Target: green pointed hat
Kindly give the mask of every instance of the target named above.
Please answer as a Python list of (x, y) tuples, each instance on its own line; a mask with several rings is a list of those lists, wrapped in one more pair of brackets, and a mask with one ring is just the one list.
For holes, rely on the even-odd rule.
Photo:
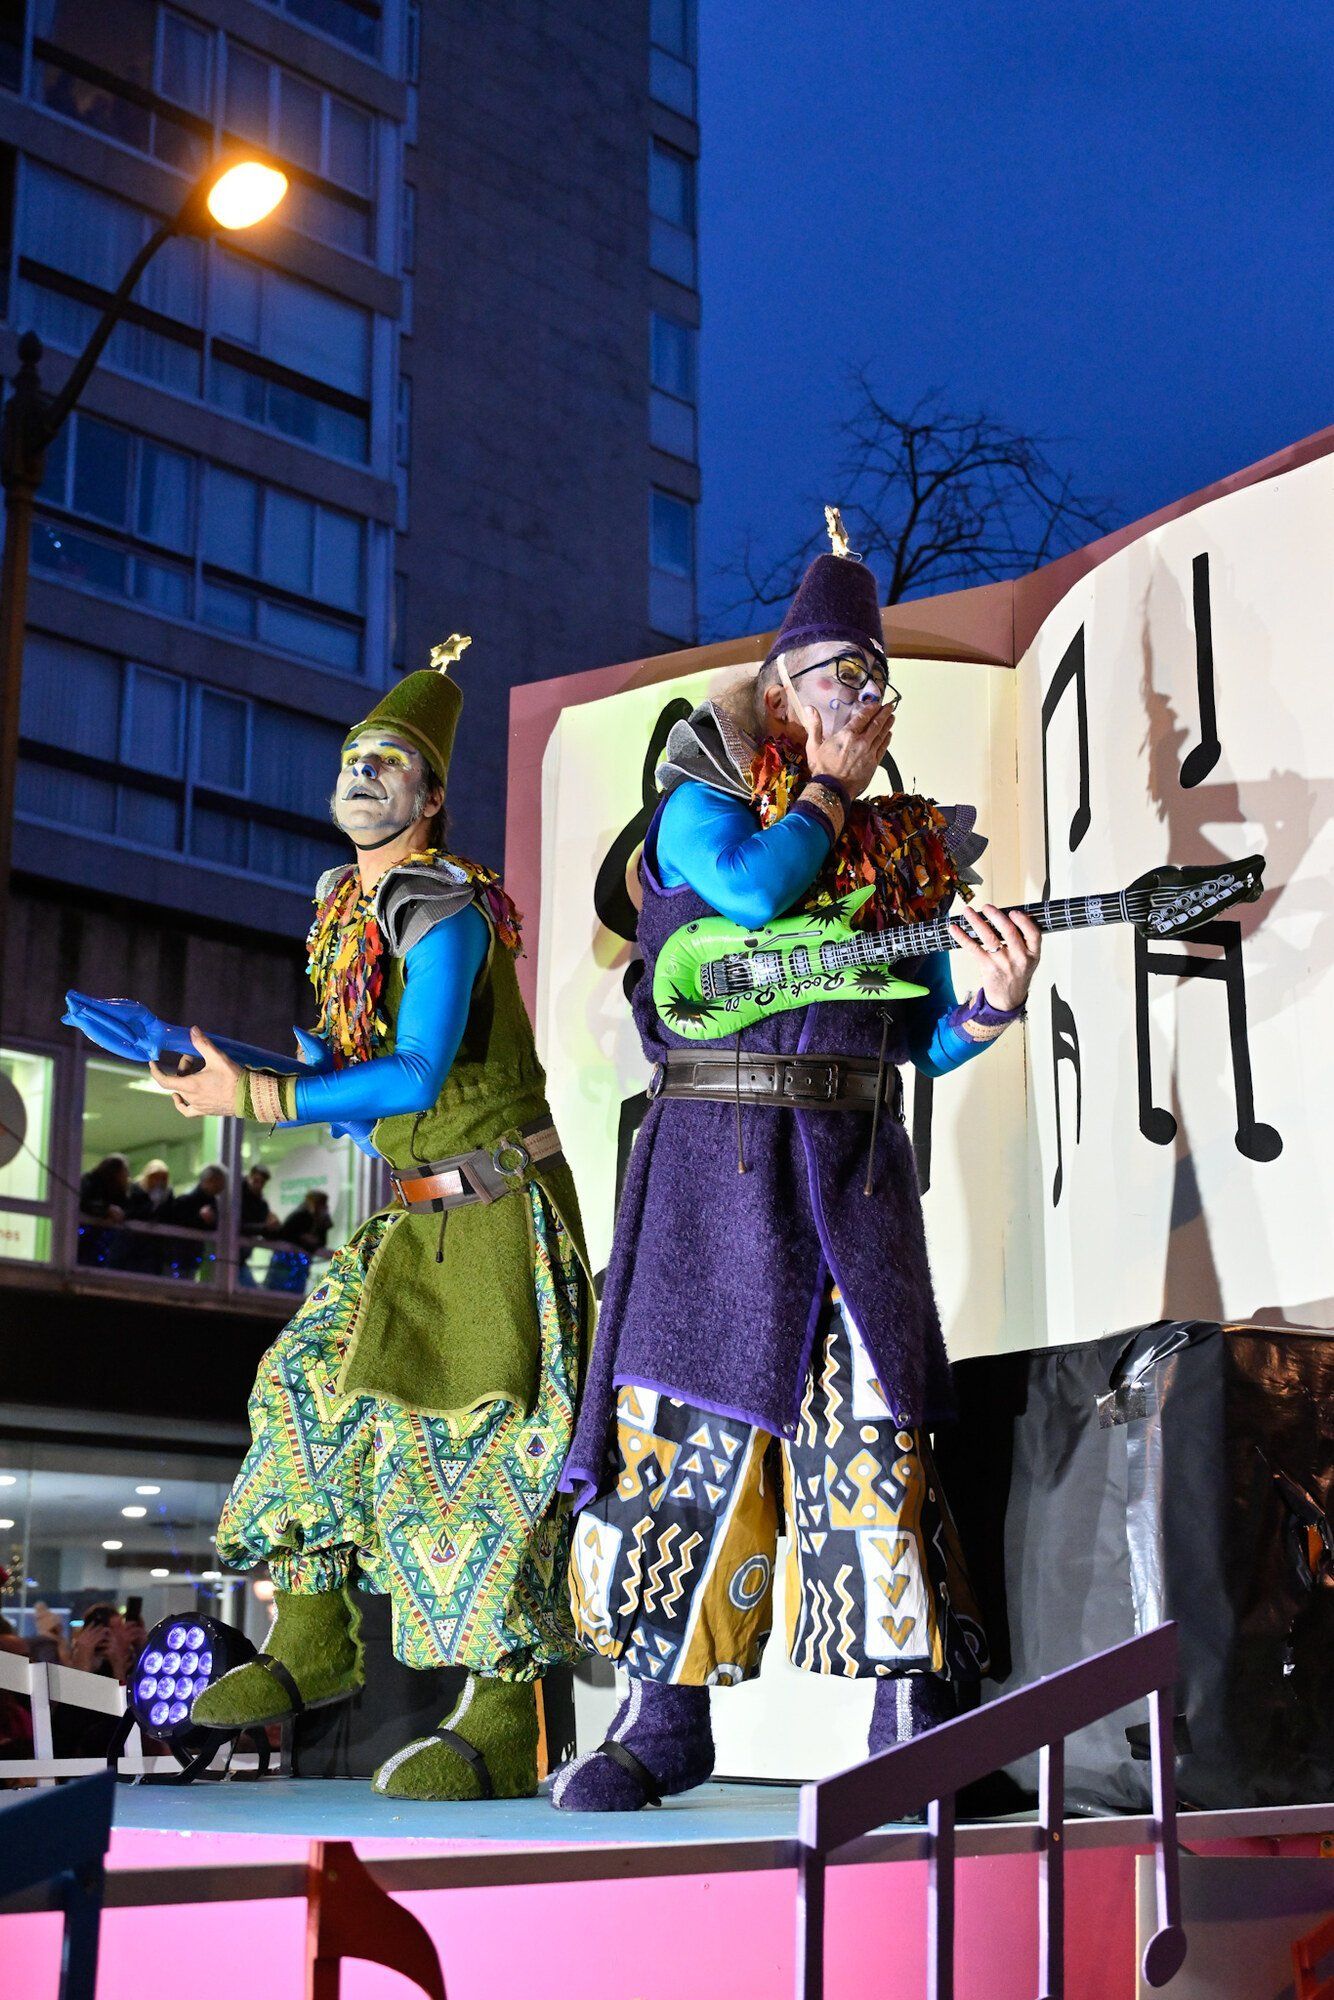
[(431, 650), (429, 668), (408, 674), (384, 695), (370, 713), (348, 733), (343, 749), (364, 729), (381, 726), (416, 746), (440, 782), (445, 784), (463, 699), (462, 692), (448, 671), (472, 640), (467, 635), (455, 634)]

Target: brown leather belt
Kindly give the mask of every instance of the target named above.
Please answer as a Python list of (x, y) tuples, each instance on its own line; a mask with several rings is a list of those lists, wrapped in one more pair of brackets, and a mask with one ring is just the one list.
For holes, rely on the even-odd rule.
[(503, 1138), (495, 1146), (423, 1165), (411, 1172), (391, 1170), (390, 1176), (398, 1205), (407, 1210), (441, 1212), (473, 1203), (489, 1204), (526, 1186), (529, 1167), (562, 1159), (561, 1141), (549, 1116), (520, 1129), (517, 1141)]
[(722, 1051), (671, 1050), (654, 1069), (649, 1098), (691, 1098), (806, 1110), (843, 1109), (873, 1112), (876, 1106), (878, 1077), (884, 1079), (883, 1105), (895, 1119), (903, 1120), (903, 1086), (898, 1070), (888, 1063), (882, 1068), (874, 1058), (817, 1055), (751, 1055)]

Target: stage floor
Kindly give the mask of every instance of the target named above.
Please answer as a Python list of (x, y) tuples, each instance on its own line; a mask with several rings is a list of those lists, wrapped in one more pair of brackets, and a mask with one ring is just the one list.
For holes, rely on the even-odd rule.
[(121, 1785), (116, 1792), (116, 1830), (369, 1841), (425, 1841), (437, 1846), (575, 1847), (609, 1843), (644, 1846), (789, 1840), (795, 1835), (798, 1786), (713, 1783), (657, 1809), (611, 1815), (556, 1812), (545, 1795), (527, 1799), (456, 1803), (409, 1802), (381, 1796), (365, 1781), (271, 1779), (190, 1785)]

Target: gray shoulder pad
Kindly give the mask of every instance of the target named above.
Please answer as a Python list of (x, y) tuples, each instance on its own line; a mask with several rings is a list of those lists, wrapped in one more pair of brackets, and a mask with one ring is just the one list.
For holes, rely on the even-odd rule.
[(976, 808), (966, 804), (936, 806), (945, 820), (944, 844), (954, 860), (962, 879), (971, 884), (979, 879), (974, 872), (975, 865), (989, 844), (988, 838), (975, 832)]
[(336, 864), (322, 873), (316, 884), (315, 897), (317, 903), (321, 903), (354, 864), (350, 863)]
[(677, 722), (669, 732), (663, 761), (656, 772), (658, 786), (666, 794), (690, 779), (701, 782), (733, 795), (749, 799), (750, 789), (739, 768), (739, 758), (745, 748), (737, 731), (714, 703), (704, 703), (688, 718)]
[(388, 875), (377, 903), (377, 919), (391, 955), (402, 957), (440, 922), (456, 914), (474, 900), (472, 882), (446, 865), (437, 864), (434, 869), (414, 868)]

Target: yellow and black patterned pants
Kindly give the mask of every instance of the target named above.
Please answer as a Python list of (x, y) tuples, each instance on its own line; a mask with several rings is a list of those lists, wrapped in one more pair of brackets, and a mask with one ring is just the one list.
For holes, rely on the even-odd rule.
[(779, 1523), (779, 1479), (787, 1534), (787, 1638), (790, 1657), (800, 1669), (851, 1677), (920, 1673), (974, 1680), (987, 1665), (985, 1637), (925, 1435), (896, 1425), (856, 1330), (832, 1289), (819, 1327), (795, 1437), (782, 1441), (738, 1418), (707, 1412), (661, 1392), (625, 1385), (618, 1391), (619, 1476), (614, 1490), (582, 1511), (575, 1524), (570, 1573), (576, 1628), (586, 1647), (623, 1664), (634, 1677), (688, 1685), (728, 1685), (753, 1677), (772, 1626), (773, 1579)]

